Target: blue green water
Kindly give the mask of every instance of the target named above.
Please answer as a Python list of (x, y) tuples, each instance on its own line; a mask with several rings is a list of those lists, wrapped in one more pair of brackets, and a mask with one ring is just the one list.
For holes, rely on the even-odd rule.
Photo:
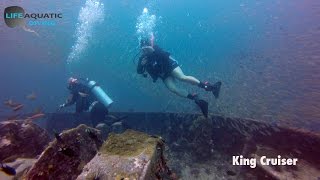
[[(86, 77), (98, 81), (115, 102), (110, 111), (142, 111), (199, 112), (198, 108), (191, 101), (176, 96), (167, 90), (160, 80), (155, 83), (136, 74), (136, 66), (132, 60), (138, 52), (138, 41), (136, 23), (144, 7), (148, 7), (149, 13), (156, 16), (154, 31), (156, 44), (168, 51), (180, 64), (185, 74), (194, 76), (202, 80), (213, 82), (219, 80), (223, 82), (220, 99), (216, 100), (211, 94), (192, 86), (180, 83), (182, 87), (186, 88), (191, 92), (197, 92), (210, 103), (210, 113), (233, 117), (252, 118), (282, 123), (319, 130), (320, 108), (320, 87), (318, 70), (320, 66), (320, 26), (318, 22), (320, 15), (320, 2), (315, 0), (301, 1), (297, 0), (243, 1), (194, 1), (171, 0), (155, 1), (128, 0), (110, 1), (87, 0), (94, 6), (86, 6), (85, 0), (67, 2), (59, 0), (54, 2), (22, 1), (4, 1), (0, 3), (1, 13), (7, 6), (18, 5), (31, 12), (40, 11), (62, 12), (64, 17), (53, 27), (27, 27), (37, 32), (38, 36), (21, 28), (7, 28), (2, 17), (0, 22), (1, 60), (0, 72), (1, 88), (1, 100), (13, 99), (26, 105), (22, 112), (27, 113), (40, 106), (47, 112), (54, 112), (59, 104), (63, 103), (67, 95), (66, 80), (71, 75)], [(66, 62), (81, 35), (85, 39), (82, 51), (72, 62)], [(37, 100), (31, 101), (24, 97), (32, 92), (37, 93)], [(86, 16), (79, 17), (82, 8), (87, 8)], [(87, 24), (77, 35), (77, 29), (87, 20)], [(3, 108), (0, 113), (5, 116), (12, 113)]]

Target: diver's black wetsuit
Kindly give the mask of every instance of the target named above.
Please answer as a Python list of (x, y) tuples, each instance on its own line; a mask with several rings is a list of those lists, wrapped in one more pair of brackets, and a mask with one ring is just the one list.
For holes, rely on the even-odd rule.
[(90, 89), (87, 85), (87, 82), (84, 80), (78, 80), (80, 81), (70, 86), (68, 86), (68, 90), (69, 88), (71, 94), (67, 101), (66, 106), (69, 106), (75, 103), (76, 105), (76, 112), (79, 113), (86, 111), (90, 111), (90, 115), (94, 126), (103, 121), (105, 117), (108, 113), (108, 110), (102, 103), (98, 102), (97, 98), (94, 96)]
[[(171, 72), (177, 67), (179, 66), (177, 62), (178, 61), (173, 60), (169, 57), (170, 53), (163, 50), (159, 47), (158, 46), (154, 46), (154, 50), (155, 51), (150, 54), (146, 55), (142, 55), (139, 59), (138, 65), (137, 68), (137, 73), (139, 74), (143, 74), (146, 70), (151, 77), (152, 77), (154, 83), (155, 82), (156, 82), (159, 77), (163, 80), (170, 76)], [(147, 60), (146, 64), (142, 65), (141, 62), (145, 57)]]

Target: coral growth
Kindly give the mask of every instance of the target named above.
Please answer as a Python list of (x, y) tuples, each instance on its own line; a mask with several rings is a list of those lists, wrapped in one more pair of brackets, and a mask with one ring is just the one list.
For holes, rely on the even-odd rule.
[(50, 136), (46, 131), (35, 124), (31, 122), (27, 123), (25, 121), (15, 120), (10, 121), (4, 121), (0, 123), (0, 162), (6, 161), (8, 162), (13, 161), (17, 158), (34, 158), (41, 153), (48, 144), (50, 140)]

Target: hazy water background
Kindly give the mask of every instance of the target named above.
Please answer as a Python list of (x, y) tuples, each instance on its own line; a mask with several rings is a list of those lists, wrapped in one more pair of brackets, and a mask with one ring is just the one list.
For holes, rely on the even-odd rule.
[[(183, 84), (180, 85), (198, 93), (210, 102), (210, 112), (227, 116), (260, 119), (267, 121), (286, 123), (319, 131), (320, 109), (320, 22), (320, 1), (316, 0), (222, 1), (169, 0), (158, 1), (134, 1), (124, 0), (100, 1), (104, 4), (103, 21), (94, 25), (85, 49), (78, 60), (67, 65), (67, 59), (77, 39), (75, 35), (80, 10), (87, 1), (57, 1), (51, 2), (5, 0), (0, 3), (1, 13), (6, 6), (16, 5), (21, 6), (28, 12), (63, 12), (63, 19), (54, 27), (29, 27), (38, 33), (39, 37), (20, 28), (7, 28), (2, 17), (0, 23), (1, 61), (0, 65), (1, 101), (11, 98), (26, 105), (24, 112), (30, 112), (38, 106), (44, 107), (46, 112), (54, 112), (59, 104), (63, 103), (67, 95), (66, 80), (70, 74), (91, 78), (99, 82), (116, 102), (110, 111), (150, 111), (199, 112), (192, 102), (174, 95), (167, 90), (160, 80), (155, 84), (149, 79), (145, 79), (137, 75), (132, 59), (138, 51), (138, 44), (135, 27), (137, 18), (148, 3), (152, 4), (149, 8), (150, 13), (157, 16), (155, 31), (157, 44), (172, 54), (180, 63), (184, 72), (197, 77), (201, 80), (216, 81), (220, 79), (223, 83), (220, 99), (215, 100), (212, 95), (200, 89)], [(32, 102), (24, 97), (34, 91), (38, 98)], [(3, 116), (12, 113), (2, 107), (0, 112)]]

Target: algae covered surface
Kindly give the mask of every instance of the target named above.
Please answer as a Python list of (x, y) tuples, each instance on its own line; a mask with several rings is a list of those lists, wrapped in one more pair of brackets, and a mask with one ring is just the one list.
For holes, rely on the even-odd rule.
[(121, 134), (110, 133), (108, 138), (101, 147), (95, 157), (83, 168), (83, 172), (79, 175), (77, 179), (86, 179), (94, 177), (93, 179), (99, 178), (100, 179), (139, 179), (157, 179), (156, 177), (160, 175), (166, 166), (163, 157), (164, 144), (163, 140), (159, 137), (132, 130), (127, 130)]
[(127, 130), (122, 134), (118, 134), (110, 133), (109, 136), (108, 140), (104, 143), (100, 150), (102, 154), (110, 155), (129, 156), (136, 156), (144, 152), (146, 155), (151, 156), (154, 151), (157, 144), (161, 143), (161, 142), (160, 138), (148, 135), (147, 134), (131, 130)]

